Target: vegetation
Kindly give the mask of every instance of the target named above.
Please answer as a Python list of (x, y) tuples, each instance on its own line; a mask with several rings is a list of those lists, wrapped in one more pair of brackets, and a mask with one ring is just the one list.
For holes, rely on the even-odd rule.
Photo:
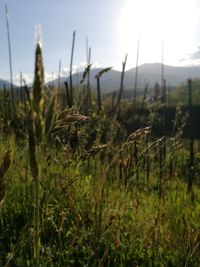
[[(45, 89), (43, 75), (42, 51), (39, 42), (36, 47), (35, 66), (35, 80), (31, 91), (25, 86), (21, 88), (19, 96), (14, 96), (15, 115), (12, 114), (12, 99), (5, 87), (1, 94), (0, 121), (1, 138), (0, 143), (2, 153), (0, 169), (0, 266), (53, 266), (161, 266), (192, 266), (196, 267), (200, 265), (200, 192), (198, 176), (200, 172), (200, 155), (193, 141), (193, 155), (186, 139), (182, 138), (185, 125), (191, 121), (191, 108), (185, 112), (181, 106), (176, 106), (173, 122), (173, 131), (163, 134), (166, 129), (166, 98), (159, 97), (152, 103), (136, 101), (136, 107), (132, 107), (131, 101), (123, 101), (123, 71), (118, 99), (113, 95), (109, 105), (101, 99), (100, 86), (100, 76), (111, 68), (103, 70), (97, 75), (98, 97), (88, 101), (88, 89), (85, 80), (90, 69), (88, 64), (79, 88), (75, 90), (72, 84), (64, 89), (59, 88)], [(138, 123), (136, 129), (130, 129), (131, 123)], [(145, 109), (149, 110), (148, 116), (144, 117)], [(154, 130), (157, 126), (160, 130), (159, 134)], [(75, 32), (72, 39), (74, 48)], [(159, 113), (158, 108), (164, 111)]]
[[(183, 105), (187, 105), (188, 103), (188, 94), (187, 85), (186, 83), (177, 87), (175, 91), (174, 89), (170, 94), (170, 101), (171, 105), (175, 105), (177, 103), (177, 99)], [(193, 98), (193, 105), (199, 106), (200, 104), (200, 97), (199, 92), (200, 80), (196, 79), (197, 80), (193, 80), (192, 84)]]

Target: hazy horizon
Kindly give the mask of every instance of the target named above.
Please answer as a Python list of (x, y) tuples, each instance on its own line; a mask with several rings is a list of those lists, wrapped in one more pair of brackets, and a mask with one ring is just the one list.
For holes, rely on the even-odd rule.
[(199, 27), (200, 21), (199, 13), (200, 9), (200, 3), (196, 0), (123, 0), (103, 0), (99, 1), (89, 0), (82, 1), (62, 0), (57, 1), (53, 0), (34, 0), (26, 1), (8, 0), (0, 4), (0, 11), (1, 19), (0, 34), (2, 42), (0, 44), (1, 61), (0, 72), (0, 78), (9, 80), (9, 71), (8, 50), (5, 13), (5, 4), (8, 8), (13, 66), (13, 82), (19, 80), (19, 74), (21, 70), (27, 80), (32, 79), (34, 66), (34, 45), (35, 25), (40, 24), (42, 31), (43, 55), (47, 79), (57, 78), (58, 72), (58, 68), (59, 60), (62, 59), (62, 75), (67, 77), (69, 68), (72, 38), (72, 34), (75, 29), (76, 37), (74, 56), (74, 70), (83, 68), (86, 62), (86, 36), (88, 36), (88, 45), (92, 50), (91, 61), (94, 67), (107, 67), (112, 66), (116, 70), (121, 70), (121, 65), (127, 52), (128, 56), (126, 71), (136, 66), (136, 61), (138, 40), (140, 40), (139, 59), (139, 65), (146, 63), (162, 62), (162, 43), (163, 45), (163, 61), (165, 65), (178, 66), (191, 66), (200, 64), (200, 51), (199, 47), (200, 41)]

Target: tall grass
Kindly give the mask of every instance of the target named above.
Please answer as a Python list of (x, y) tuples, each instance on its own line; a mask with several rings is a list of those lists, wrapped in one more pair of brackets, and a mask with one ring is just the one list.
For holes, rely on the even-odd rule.
[(15, 104), (14, 93), (13, 82), (13, 78), (12, 61), (11, 44), (10, 31), (9, 22), (8, 13), (8, 9), (6, 4), (5, 8), (6, 20), (7, 32), (8, 44), (9, 60), (10, 76), (10, 80), (11, 96), (11, 102), (12, 112), (12, 116), (15, 120), (16, 115), (15, 112)]
[(76, 33), (74, 30), (73, 34), (72, 45), (71, 53), (70, 66), (70, 74), (69, 72), (70, 77), (69, 75), (70, 81), (70, 95), (69, 99), (70, 99), (69, 103), (69, 107), (72, 107), (73, 105), (74, 100), (73, 97), (73, 90), (72, 75), (73, 59), (74, 54), (75, 40)]
[(35, 267), (39, 267), (40, 249), (40, 213), (39, 215), (40, 207), (40, 172), (38, 160), (38, 154), (39, 146), (42, 140), (43, 136), (43, 120), (42, 116), (44, 99), (43, 98), (44, 69), (42, 59), (42, 53), (39, 41), (36, 45), (35, 58), (35, 74), (33, 88), (33, 95), (30, 110), (28, 129), (29, 141), (29, 153), (31, 172), (33, 177), (34, 183), (34, 189), (35, 193), (34, 202), (34, 255)]
[[(24, 96), (16, 104), (17, 118), (23, 134), (19, 137), (19, 132), (13, 129), (9, 122), (5, 107), (9, 108), (6, 98), (8, 91), (3, 92), (2, 98), (0, 130), (7, 139), (4, 125), (16, 135), (15, 169), (11, 177), (6, 175), (12, 162), (12, 155), (10, 147), (2, 158), (0, 168), (0, 201), (5, 200), (0, 210), (0, 251), (0, 265), (5, 266), (130, 266), (199, 266), (199, 183), (193, 178), (191, 187), (193, 194), (192, 202), (185, 182), (188, 172), (188, 158), (191, 158), (191, 152), (183, 145), (182, 132), (188, 117), (182, 113), (182, 108), (177, 107), (172, 135), (168, 137), (162, 134), (158, 139), (152, 133), (156, 123), (163, 130), (162, 116), (157, 113), (157, 105), (163, 104), (159, 95), (156, 103), (148, 106), (150, 114), (146, 122), (143, 118), (144, 98), (141, 102), (142, 114), (133, 109), (130, 103), (123, 99), (125, 66), (127, 57), (123, 63), (121, 82), (117, 103), (113, 100), (114, 116), (109, 107), (106, 111), (105, 100), (101, 93), (100, 81), (103, 75), (112, 68), (105, 68), (96, 75), (97, 85), (96, 105), (89, 105), (87, 91), (77, 95), (72, 83), (66, 85), (66, 94), (63, 87), (52, 91), (44, 89), (44, 69), (40, 42), (36, 43), (34, 81), (32, 91), (25, 85), (23, 89)], [(126, 120), (135, 123), (143, 120), (143, 126), (133, 131), (125, 127)], [(84, 90), (91, 64), (84, 71), (79, 90)], [(196, 171), (200, 172), (199, 156), (193, 152), (192, 159)], [(73, 34), (71, 64), (72, 68), (75, 34)], [(2, 137), (0, 145), (6, 141)], [(27, 164), (27, 152), (29, 157), (29, 164)]]

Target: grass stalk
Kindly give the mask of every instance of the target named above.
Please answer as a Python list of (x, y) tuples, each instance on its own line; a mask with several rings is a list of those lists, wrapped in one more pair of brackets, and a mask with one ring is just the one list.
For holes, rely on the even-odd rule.
[(34, 207), (34, 266), (37, 267), (39, 266), (40, 252), (40, 216), (39, 212), (40, 202), (40, 178), (39, 165), (37, 157), (40, 143), (42, 139), (43, 133), (43, 122), (42, 118), (43, 104), (43, 94), (44, 72), (42, 58), (42, 51), (39, 42), (36, 44), (35, 61), (35, 75), (33, 87), (33, 96), (32, 100), (28, 126), (29, 144), (29, 155), (31, 171), (34, 182), (34, 192), (35, 196)]
[[(87, 97), (88, 107), (90, 110), (91, 106), (91, 95), (90, 80), (90, 69), (87, 74)], [(88, 60), (88, 65), (87, 63), (88, 67), (91, 63), (91, 47), (89, 47)]]
[(121, 76), (120, 87), (118, 96), (118, 100), (116, 105), (116, 109), (120, 103), (120, 102), (124, 95), (124, 80), (125, 70), (127, 59), (127, 55), (126, 53), (124, 62), (122, 62), (122, 71)]
[(61, 71), (61, 59), (59, 60), (58, 73), (58, 86), (57, 84), (58, 90), (58, 97), (60, 97), (60, 88), (61, 90), (60, 85)]
[(95, 77), (97, 80), (97, 114), (99, 114), (102, 108), (101, 99), (100, 83), (100, 77), (105, 73), (111, 70), (112, 67), (107, 67), (109, 68), (106, 68), (100, 71)]
[(97, 81), (97, 106), (98, 106), (97, 110), (97, 114), (99, 114), (102, 108), (101, 103), (101, 98), (100, 83), (100, 79), (98, 76)]
[(69, 107), (72, 107), (73, 105), (73, 83), (72, 78), (73, 62), (73, 57), (74, 53), (75, 41), (76, 32), (74, 30), (73, 34), (72, 45), (71, 53), (70, 66), (70, 78), (69, 76), (70, 80), (70, 100)]
[(135, 107), (136, 101), (137, 90), (138, 78), (138, 67), (139, 57), (139, 53), (140, 43), (138, 39), (137, 55), (136, 62), (135, 80), (134, 85), (134, 98), (133, 103)]
[(194, 177), (194, 145), (193, 128), (192, 110), (192, 81), (190, 78), (188, 81), (188, 98), (189, 96), (188, 104), (189, 116), (189, 120), (190, 138), (190, 147), (189, 151), (190, 155), (189, 157), (189, 161), (188, 182), (188, 192), (191, 193), (192, 193), (192, 188)]
[(12, 61), (11, 45), (10, 30), (9, 24), (8, 9), (6, 4), (5, 8), (6, 18), (7, 34), (8, 43), (9, 57), (9, 62), (10, 74), (10, 78), (11, 94), (11, 98), (12, 114), (13, 118), (15, 118), (15, 107), (14, 96), (13, 79)]

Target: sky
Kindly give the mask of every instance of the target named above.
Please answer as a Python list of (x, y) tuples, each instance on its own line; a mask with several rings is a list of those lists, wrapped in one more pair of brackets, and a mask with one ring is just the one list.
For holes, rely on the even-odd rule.
[(5, 0), (0, 2), (0, 57), (1, 61), (0, 68), (0, 78), (5, 79), (9, 79), (9, 68), (8, 45), (6, 25), (5, 4), (8, 8), (9, 26), (10, 30), (13, 74), (15, 84), (19, 79), (20, 71), (29, 83), (33, 77), (36, 25), (40, 25), (43, 50), (43, 58), (47, 80), (54, 78), (58, 75), (58, 70), (59, 60), (61, 60), (62, 69), (61, 76), (68, 76), (69, 70), (71, 48), (73, 31), (76, 31), (76, 36), (73, 67), (75, 71), (80, 70), (86, 65), (86, 35), (88, 39), (88, 46), (91, 47), (91, 63), (93, 63), (93, 67), (112, 67), (117, 70), (121, 70), (126, 53), (128, 54), (126, 70), (136, 66), (137, 49), (139, 41), (139, 64), (162, 61), (162, 50), (163, 52), (163, 63), (175, 66), (196, 65), (200, 64), (200, 0)]

